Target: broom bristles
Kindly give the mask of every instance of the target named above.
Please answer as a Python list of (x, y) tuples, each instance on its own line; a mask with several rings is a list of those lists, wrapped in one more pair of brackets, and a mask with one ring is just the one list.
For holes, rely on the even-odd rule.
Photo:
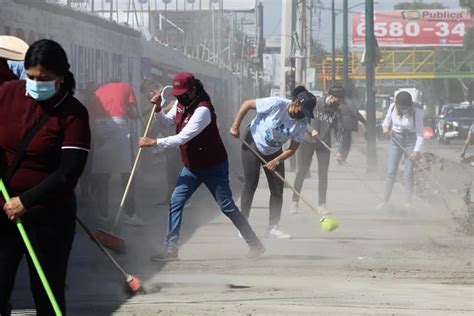
[(108, 248), (116, 252), (121, 253), (126, 253), (126, 244), (125, 240), (119, 237), (108, 232), (104, 232), (106, 231), (99, 229), (95, 232), (95, 236), (103, 246)]

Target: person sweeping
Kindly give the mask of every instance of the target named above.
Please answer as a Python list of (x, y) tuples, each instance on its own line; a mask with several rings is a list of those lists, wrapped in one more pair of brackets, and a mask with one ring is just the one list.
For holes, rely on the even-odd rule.
[(391, 139), (389, 147), (387, 166), (387, 175), (384, 198), (383, 202), (376, 207), (378, 210), (383, 209), (387, 206), (395, 183), (399, 165), (402, 157), (407, 155), (404, 164), (404, 178), (405, 196), (404, 207), (411, 210), (411, 201), (414, 189), (414, 165), (420, 154), (424, 140), (423, 111), (416, 108), (412, 100), (411, 94), (405, 91), (401, 91), (396, 96), (395, 103), (390, 106), (388, 110), (382, 126), (385, 134), (389, 134), (391, 129)]
[[(7, 186), (12, 199), (6, 201), (0, 199), (0, 268), (0, 315), (10, 315), (11, 309), (10, 300), (18, 267), (25, 252), (25, 247), (15, 224), (17, 218), (21, 219), (35, 249), (40, 263), (61, 311), (64, 315), (66, 311), (65, 294), (65, 285), (69, 255), (72, 247), (75, 231), (76, 202), (74, 188), (85, 166), (90, 146), (90, 132), (88, 112), (84, 106), (74, 97), (75, 81), (65, 52), (59, 44), (51, 40), (41, 40), (32, 44), (25, 56), (26, 81), (11, 81), (3, 84), (0, 88), (0, 149), (4, 148), (5, 172), (1, 177)], [(31, 288), (38, 315), (57, 315), (54, 310), (30, 256), (27, 256)]]
[[(272, 97), (248, 100), (243, 103), (233, 122), (230, 133), (235, 138), (240, 138), (240, 124), (249, 110), (256, 110), (256, 115), (245, 132), (244, 140), (268, 162), (264, 165), (258, 158), (246, 145), (242, 147), (242, 160), (245, 180), (241, 200), (241, 210), (244, 216), (248, 218), (256, 189), (259, 181), (260, 168), (263, 164), (270, 190), (269, 223), (266, 234), (269, 238), (286, 239), (291, 235), (281, 230), (278, 225), (280, 220), (282, 208), (284, 183), (273, 172), (278, 172), (283, 178), (285, 175), (284, 160), (290, 158), (296, 151), (303, 138), (308, 120), (313, 117), (313, 109), (316, 104), (316, 98), (306, 90), (297, 94), (296, 98), (292, 101), (279, 97)], [(283, 150), (282, 146), (289, 140), (291, 140), (290, 146)]]
[[(294, 183), (295, 188), (299, 193), (301, 191), (305, 177), (311, 165), (313, 154), (316, 153), (318, 164), (318, 194), (319, 202), (318, 211), (320, 215), (327, 215), (329, 212), (326, 205), (326, 201), (328, 181), (328, 173), (331, 153), (327, 147), (331, 147), (331, 132), (334, 131), (338, 148), (336, 156), (338, 161), (342, 161), (342, 141), (344, 130), (342, 113), (339, 106), (344, 97), (344, 87), (337, 85), (330, 88), (327, 95), (320, 99), (314, 111), (314, 118), (307, 127), (305, 135), (298, 154), (298, 169)], [(290, 213), (299, 213), (299, 196), (293, 193)]]
[(157, 95), (152, 98), (151, 102), (156, 105), (156, 119), (164, 126), (176, 125), (177, 135), (156, 139), (145, 137), (139, 138), (139, 147), (156, 147), (159, 151), (179, 146), (182, 160), (184, 166), (181, 170), (174, 190), (171, 197), (168, 221), (168, 230), (165, 242), (165, 248), (162, 253), (151, 257), (151, 261), (171, 261), (178, 260), (178, 246), (183, 210), (186, 202), (203, 182), (211, 193), (222, 211), (238, 229), (249, 246), (249, 257), (254, 258), (261, 255), (265, 249), (246, 219), (242, 215), (233, 200), (229, 182), (229, 167), (227, 153), (218, 131), (217, 124), (217, 119), (212, 102), (201, 82), (190, 73), (179, 73), (173, 79), (173, 88), (170, 94), (176, 97), (177, 101), (169, 112), (165, 114), (160, 110), (161, 96)]

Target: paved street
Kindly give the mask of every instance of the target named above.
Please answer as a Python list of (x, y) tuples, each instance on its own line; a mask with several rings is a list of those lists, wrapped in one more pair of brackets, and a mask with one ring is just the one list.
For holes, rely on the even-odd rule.
[[(150, 207), (162, 188), (142, 185), (140, 203), (147, 225), (143, 228), (124, 228), (119, 233), (127, 238), (131, 249), (127, 256), (117, 256), (125, 267), (144, 281), (147, 288), (162, 289), (158, 292), (129, 298), (123, 292), (124, 280), (108, 263), (79, 229), (71, 262), (67, 292), (70, 315), (294, 315), (336, 314), (353, 315), (367, 314), (390, 315), (470, 315), (474, 312), (472, 256), (473, 239), (455, 232), (456, 226), (445, 207), (432, 207), (420, 200), (416, 200), (416, 209), (408, 214), (395, 205), (390, 211), (374, 211), (377, 199), (372, 192), (382, 194), (383, 178), (380, 174), (365, 176), (365, 143), (358, 143), (350, 155), (351, 170), (331, 162), (328, 205), (341, 226), (333, 233), (323, 233), (319, 227), (318, 218), (305, 206), (301, 214), (289, 214), (290, 191), (286, 189), (281, 227), (291, 233), (293, 238), (289, 240), (271, 240), (263, 237), (268, 217), (267, 207), (269, 195), (265, 178), (261, 178), (250, 220), (268, 250), (258, 261), (245, 259), (247, 248), (227, 219), (219, 213), (208, 193), (203, 189), (193, 199), (185, 215), (183, 242), (180, 252), (181, 261), (160, 265), (149, 262), (148, 257), (161, 249), (167, 209)], [(16, 289), (14, 302), (19, 314), (32, 306), (24, 269), (19, 274), (20, 281)], [(311, 179), (306, 180), (303, 192), (312, 202), (317, 203), (317, 164), (313, 162)], [(402, 188), (397, 184), (393, 201), (401, 197)], [(240, 183), (234, 178), (233, 187), (238, 188)], [(289, 173), (288, 177), (292, 183), (295, 173)]]

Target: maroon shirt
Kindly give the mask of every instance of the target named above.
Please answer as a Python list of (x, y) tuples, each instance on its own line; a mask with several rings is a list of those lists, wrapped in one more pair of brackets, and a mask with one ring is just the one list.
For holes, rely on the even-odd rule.
[(183, 163), (188, 169), (195, 169), (208, 168), (223, 162), (227, 159), (227, 154), (219, 133), (216, 122), (216, 115), (213, 107), (211, 103), (207, 101), (201, 101), (197, 106), (190, 108), (185, 107), (178, 103), (177, 105), (176, 120), (176, 132), (179, 133), (186, 125), (196, 109), (201, 106), (206, 107), (211, 111), (211, 122), (204, 130), (191, 140), (180, 146), (181, 155)]
[[(11, 81), (0, 86), (0, 145), (5, 151), (6, 163), (10, 164), (16, 155), (23, 137), (28, 129), (32, 128), (42, 117), (46, 109), (50, 110), (55, 106), (50, 118), (35, 135), (27, 147), (26, 154), (8, 185), (11, 196), (15, 196), (39, 184), (58, 168), (60, 160), (61, 149), (66, 147), (90, 150), (90, 135), (89, 120), (87, 110), (78, 100), (71, 96), (66, 96), (66, 92), (59, 93), (50, 100), (39, 102), (26, 95), (25, 86), (25, 81)], [(45, 204), (66, 200), (73, 198), (73, 189), (69, 192), (62, 192), (51, 197)], [(0, 206), (3, 206), (3, 199), (0, 199)]]

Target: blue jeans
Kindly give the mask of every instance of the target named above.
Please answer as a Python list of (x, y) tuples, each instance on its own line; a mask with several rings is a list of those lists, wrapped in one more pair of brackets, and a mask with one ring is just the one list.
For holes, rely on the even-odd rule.
[[(388, 202), (390, 198), (396, 179), (401, 158), (406, 153), (410, 154), (413, 153), (417, 137), (415, 133), (402, 134), (393, 132), (389, 147), (388, 166), (387, 182), (386, 180), (384, 201)], [(404, 164), (404, 183), (406, 195), (405, 198), (406, 202), (410, 202), (413, 194), (414, 182), (414, 162), (407, 157), (406, 158)], [(396, 139), (402, 148), (397, 145), (393, 139)]]
[(177, 249), (182, 219), (183, 207), (187, 201), (203, 182), (211, 193), (218, 204), (221, 210), (233, 223), (238, 228), (246, 242), (251, 246), (259, 244), (260, 242), (255, 233), (250, 226), (248, 222), (238, 209), (234, 202), (229, 184), (229, 179), (228, 160), (220, 164), (207, 168), (191, 170), (185, 167), (182, 168), (178, 178), (177, 183), (171, 197), (170, 207), (168, 221), (168, 232), (166, 238), (165, 247)]

